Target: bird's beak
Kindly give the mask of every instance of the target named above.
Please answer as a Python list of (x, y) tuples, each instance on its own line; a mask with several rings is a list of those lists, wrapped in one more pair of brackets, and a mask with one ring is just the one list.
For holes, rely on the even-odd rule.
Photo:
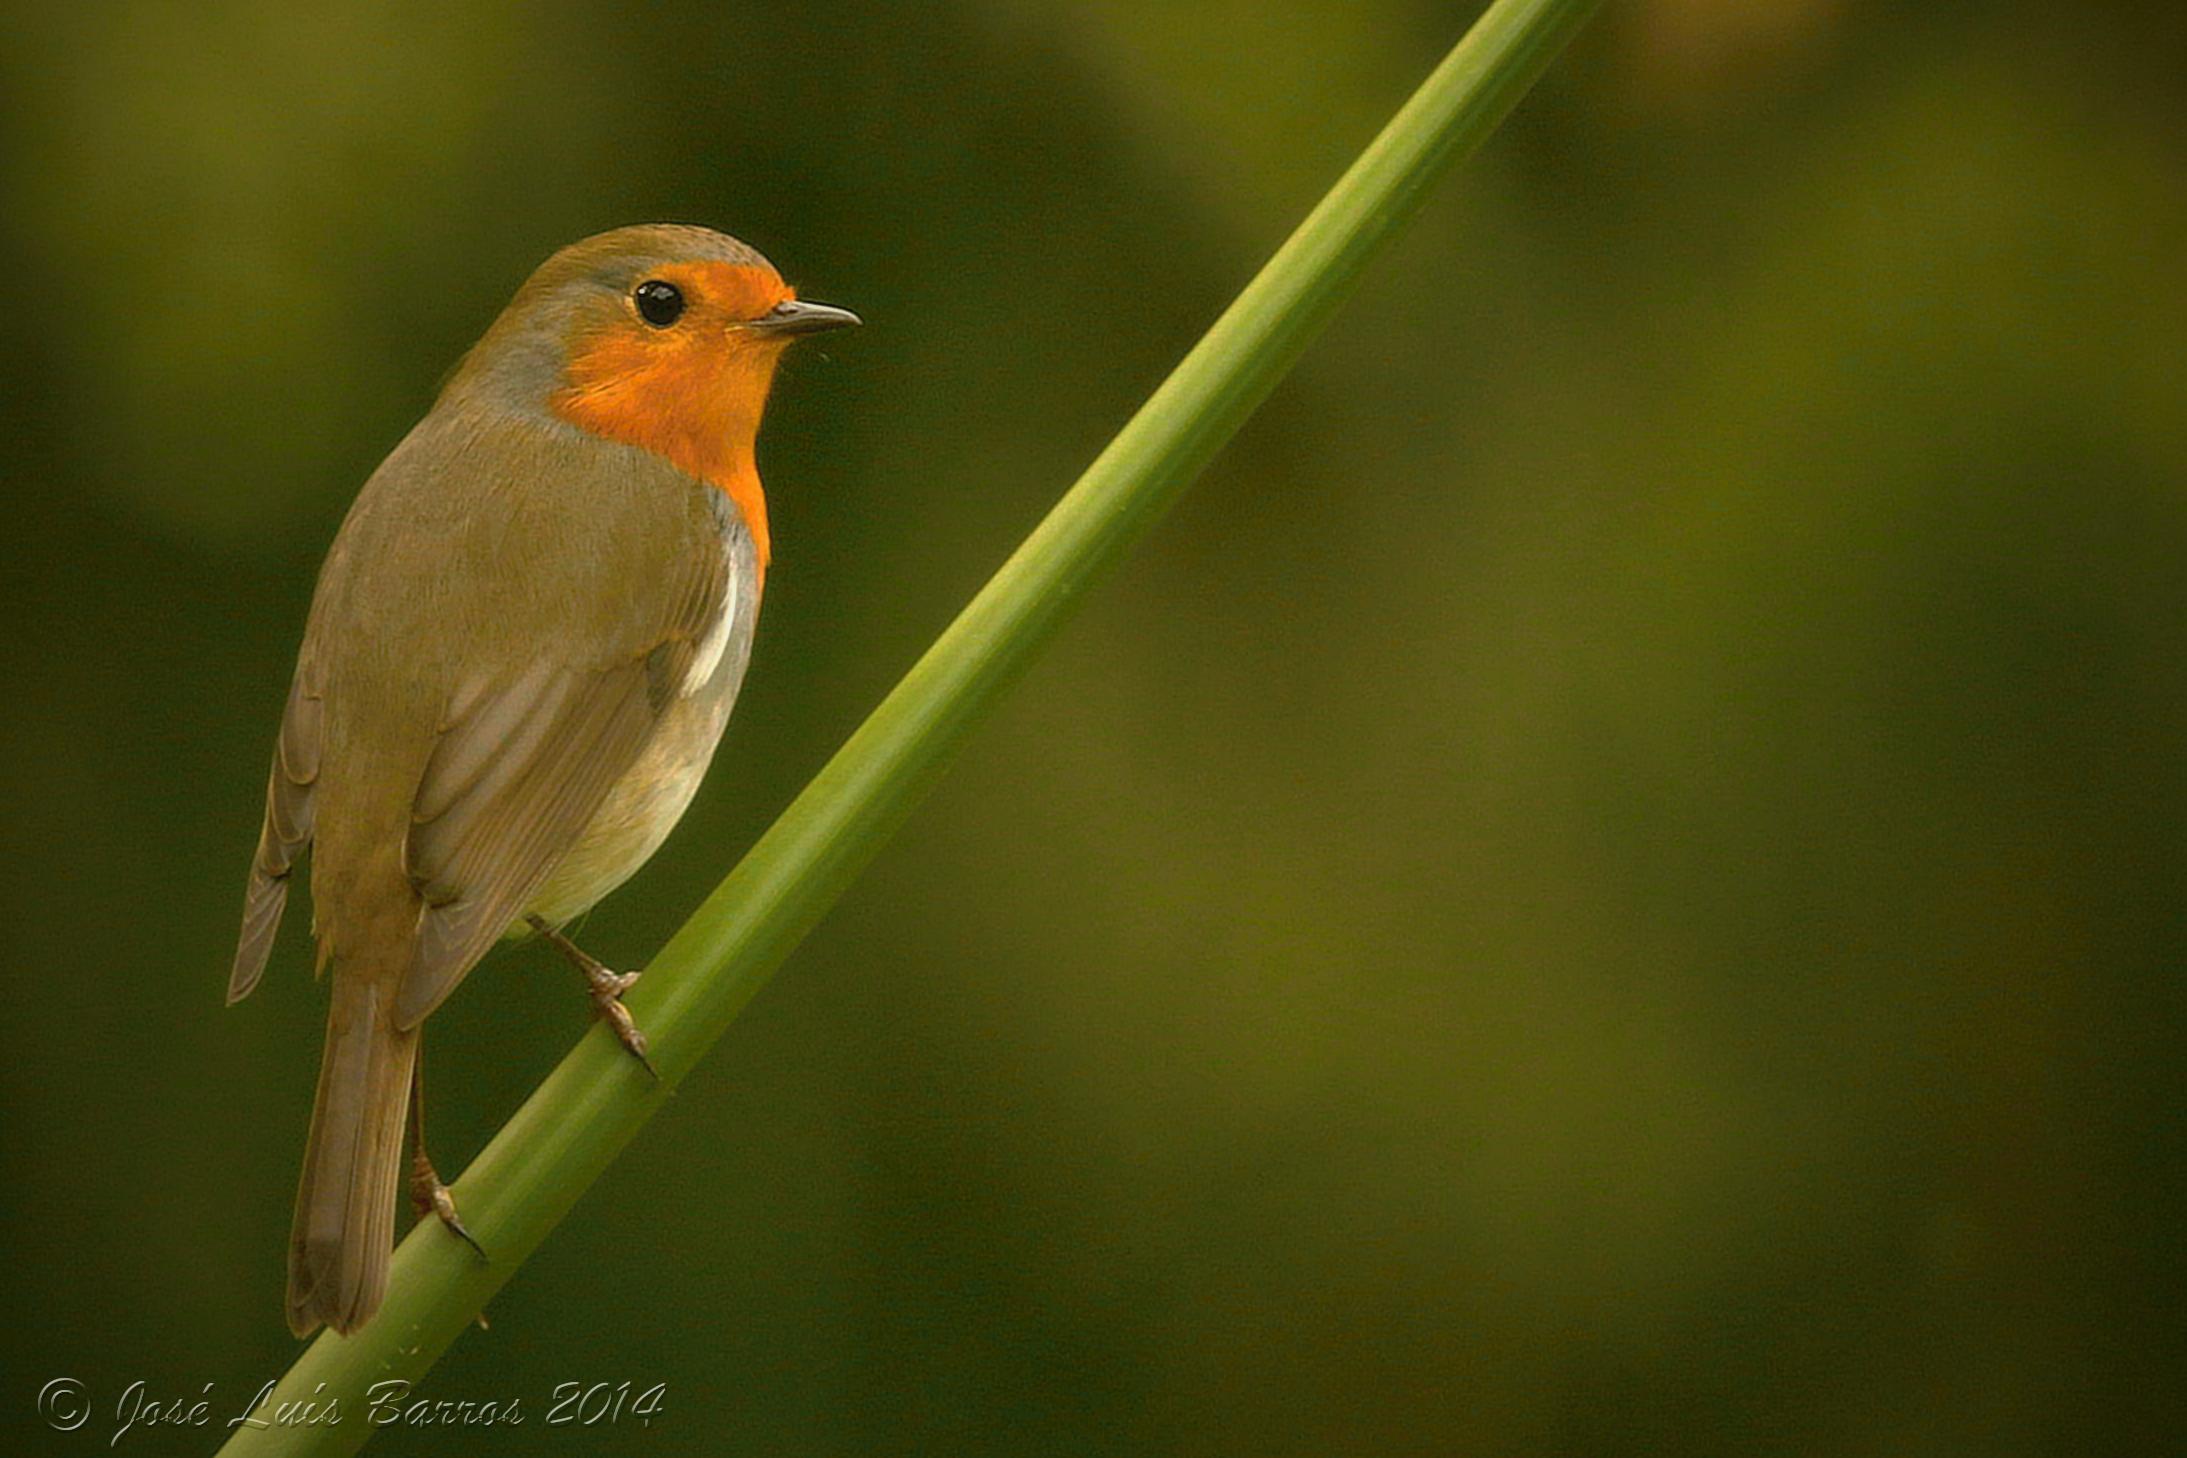
[(778, 305), (767, 314), (749, 322), (746, 327), (765, 334), (784, 336), (798, 336), (860, 325), (863, 320), (849, 310), (821, 303), (801, 300), (788, 300)]

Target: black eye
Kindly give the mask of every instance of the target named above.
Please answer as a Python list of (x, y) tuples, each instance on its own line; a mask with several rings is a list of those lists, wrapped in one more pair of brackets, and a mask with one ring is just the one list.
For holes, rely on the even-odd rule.
[(666, 328), (676, 322), (686, 307), (684, 298), (680, 290), (666, 281), (655, 279), (639, 283), (633, 295), (638, 312), (647, 323), (657, 328)]

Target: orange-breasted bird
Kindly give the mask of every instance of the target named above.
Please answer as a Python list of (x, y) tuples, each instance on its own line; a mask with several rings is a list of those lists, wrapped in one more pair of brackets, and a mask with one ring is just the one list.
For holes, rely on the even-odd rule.
[(387, 1278), (406, 1127), (417, 1142), (411, 1198), (469, 1238), (422, 1148), (420, 1026), (498, 939), (539, 933), (584, 971), (596, 1004), (641, 1061), (646, 1045), (618, 998), (636, 975), (614, 973), (570, 944), (560, 929), (633, 874), (683, 815), (712, 757), (746, 669), (770, 546), (754, 441), (780, 356), (795, 338), (860, 322), (850, 311), (801, 300), (755, 249), (706, 228), (654, 224), (611, 231), (563, 249), (539, 268), (448, 378), (433, 407), (362, 487), (321, 570), (278, 738), (227, 1000), (237, 1002), (260, 981), (297, 860), (309, 849), (317, 962), (332, 969), (328, 1028), (289, 1248), (287, 1314), (292, 1331), (355, 1330), (380, 1306)]

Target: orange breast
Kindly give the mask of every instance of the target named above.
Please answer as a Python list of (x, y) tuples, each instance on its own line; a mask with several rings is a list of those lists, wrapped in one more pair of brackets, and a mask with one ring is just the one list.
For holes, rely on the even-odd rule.
[(573, 342), (565, 387), (552, 396), (549, 407), (563, 419), (602, 436), (650, 451), (730, 496), (753, 540), (762, 572), (771, 556), (766, 510), (754, 453), (757, 432), (782, 345), (735, 328), (736, 322), (760, 315), (791, 293), (783, 284), (754, 270), (722, 264), (686, 264), (663, 269), (659, 275), (679, 285), (693, 302), (686, 319), (672, 329), (652, 330), (631, 318)]

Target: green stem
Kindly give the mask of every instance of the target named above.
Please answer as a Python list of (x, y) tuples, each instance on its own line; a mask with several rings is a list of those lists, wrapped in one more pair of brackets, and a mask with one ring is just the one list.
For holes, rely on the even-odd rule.
[[(349, 1453), (370, 1437), (364, 1393), (375, 1383), (421, 1376), (567, 1213), (903, 820), (960, 742), (1113, 561), (1166, 508), (1286, 372), (1379, 248), (1415, 213), (1437, 178), (1493, 131), (1599, 0), (1497, 0), (1055, 508), (665, 947), (630, 998), (662, 1078), (654, 1085), (602, 1028), (582, 1039), (463, 1174), (455, 1189), (467, 1223), (493, 1258), (488, 1264), (427, 1220), (396, 1251), (386, 1304), (367, 1328), (345, 1339), (324, 1333), (304, 1352), (256, 1414), (271, 1426), (235, 1429), (224, 1453)], [(340, 1397), (341, 1422), (283, 1427), (278, 1405)]]

